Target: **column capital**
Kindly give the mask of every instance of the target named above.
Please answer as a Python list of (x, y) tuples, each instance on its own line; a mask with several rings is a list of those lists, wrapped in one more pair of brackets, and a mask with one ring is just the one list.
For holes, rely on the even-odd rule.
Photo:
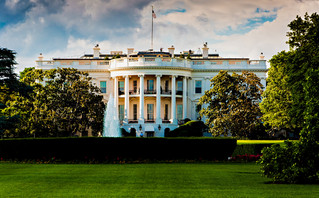
[(143, 74), (139, 74), (138, 77), (145, 77), (145, 75)]
[(171, 75), (172, 77), (177, 78), (179, 76), (177, 75)]
[(162, 77), (162, 74), (156, 74), (156, 77)]
[(129, 78), (129, 75), (124, 75), (121, 77), (125, 78)]

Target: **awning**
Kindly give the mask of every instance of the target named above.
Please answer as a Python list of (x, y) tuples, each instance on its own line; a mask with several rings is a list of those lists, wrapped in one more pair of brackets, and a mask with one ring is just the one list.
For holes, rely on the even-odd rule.
[(155, 131), (153, 126), (149, 125), (146, 125), (145, 128), (145, 132), (154, 132)]

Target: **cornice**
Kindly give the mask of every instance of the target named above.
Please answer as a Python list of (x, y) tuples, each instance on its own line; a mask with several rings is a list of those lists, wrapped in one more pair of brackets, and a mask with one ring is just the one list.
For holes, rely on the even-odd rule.
[(180, 67), (175, 67), (159, 66), (135, 66), (133, 67), (129, 67), (113, 68), (115, 69), (111, 68), (110, 67), (109, 71), (114, 71), (131, 70), (142, 70), (146, 69), (151, 70), (157, 70), (161, 69), (168, 70), (180, 70), (193, 71), (193, 69), (192, 68)]

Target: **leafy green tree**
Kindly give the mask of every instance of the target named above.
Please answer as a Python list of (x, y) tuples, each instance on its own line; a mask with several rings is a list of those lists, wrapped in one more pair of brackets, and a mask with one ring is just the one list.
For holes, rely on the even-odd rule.
[(256, 129), (260, 126), (260, 119), (261, 113), (258, 104), (261, 99), (261, 96), (263, 87), (259, 79), (255, 74), (244, 71), (241, 75), (234, 73), (230, 75), (225, 71), (220, 71), (219, 74), (211, 79), (211, 89), (205, 92), (205, 93), (200, 99), (198, 104), (203, 107), (199, 112), (201, 116), (206, 118), (206, 123), (209, 127), (209, 131), (215, 136), (232, 134), (232, 136), (243, 137), (248, 137), (255, 136)]
[(12, 100), (18, 95), (21, 97), (28, 97), (29, 92), (32, 92), (32, 88), (18, 81), (16, 72), (14, 74), (14, 65), (16, 64), (15, 59), (15, 53), (11, 50), (4, 48), (0, 48), (0, 132), (1, 138), (5, 130), (14, 128), (18, 124), (20, 115), (16, 115), (11, 112), (9, 107), (7, 110), (7, 104)]
[(104, 107), (102, 100), (102, 96), (98, 95), (99, 88), (91, 84), (91, 79), (87, 73), (79, 71), (75, 69), (63, 69), (59, 68), (46, 71), (33, 69), (27, 72), (21, 81), (35, 88), (31, 99), (23, 101), (18, 97), (10, 105), (12, 111), (18, 114), (23, 114), (21, 125), (18, 129), (9, 132), (17, 136), (40, 136), (44, 137), (53, 136), (71, 136), (79, 132), (86, 136), (91, 129), (95, 136), (102, 131)]
[[(286, 53), (282, 52), (283, 59), (283, 65), (277, 63), (276, 67), (282, 67), (285, 71), (283, 78), (287, 79), (287, 88), (291, 102), (287, 109), (287, 114), (292, 124), (302, 128), (300, 134), (301, 137), (300, 142), (292, 143), (288, 143), (283, 147), (273, 147), (263, 150), (264, 154), (260, 162), (263, 175), (267, 177), (272, 178), (274, 182), (305, 183), (319, 182), (319, 92), (318, 88), (319, 84), (319, 15), (315, 13), (310, 16), (306, 13), (304, 19), (299, 16), (289, 24), (290, 30), (287, 34), (289, 39), (288, 43), (290, 47), (290, 51)], [(283, 91), (279, 86), (273, 88)]]
[(272, 57), (270, 61), (271, 66), (268, 72), (267, 87), (263, 95), (264, 98), (260, 104), (260, 107), (263, 114), (262, 119), (264, 123), (270, 126), (274, 129), (279, 129), (284, 128), (288, 129), (293, 130), (298, 126), (292, 123), (292, 119), (289, 113), (292, 107), (292, 98), (291, 91), (289, 87), (289, 79), (287, 73), (289, 66), (288, 62), (294, 54), (293, 52), (287, 52), (283, 51)]

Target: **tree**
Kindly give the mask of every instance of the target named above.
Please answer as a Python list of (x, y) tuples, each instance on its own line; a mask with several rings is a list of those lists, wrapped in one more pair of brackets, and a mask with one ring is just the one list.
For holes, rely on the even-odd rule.
[(255, 74), (244, 71), (241, 75), (234, 73), (230, 75), (225, 71), (220, 71), (218, 75), (211, 79), (211, 89), (205, 92), (205, 93), (200, 99), (198, 104), (203, 107), (199, 112), (202, 117), (205, 117), (206, 123), (209, 127), (209, 131), (215, 136), (232, 134), (232, 136), (245, 137), (249, 137), (253, 136), (256, 129), (260, 124), (260, 119), (261, 113), (258, 104), (261, 99), (261, 96), (263, 87), (259, 79)]
[[(291, 94), (290, 101), (287, 110), (287, 116), (293, 125), (301, 128), (300, 136), (301, 136), (300, 142), (292, 143), (288, 143), (283, 147), (272, 147), (263, 151), (264, 154), (260, 162), (262, 171), (264, 176), (271, 178), (276, 182), (301, 183), (306, 183), (319, 182), (319, 91), (318, 89), (319, 83), (319, 16), (316, 12), (310, 16), (306, 13), (304, 19), (299, 16), (289, 24), (290, 30), (287, 34), (290, 48), (289, 52), (283, 52), (272, 59), (276, 60), (279, 55), (283, 56), (282, 60), (284, 60), (283, 64), (271, 65), (284, 70), (283, 77), (288, 80), (284, 92)], [(270, 88), (269, 92), (278, 90), (283, 91), (283, 87), (275, 86)], [(265, 108), (265, 112), (269, 113), (269, 108)], [(267, 104), (268, 105), (276, 105), (276, 102)], [(274, 78), (272, 75), (268, 77)], [(278, 101), (279, 104), (283, 101)]]
[(14, 65), (16, 64), (15, 59), (15, 53), (11, 50), (4, 48), (0, 48), (0, 133), (1, 138), (5, 130), (14, 128), (19, 121), (19, 115), (12, 115), (11, 111), (6, 110), (8, 103), (17, 95), (24, 97), (28, 97), (29, 92), (32, 92), (32, 88), (18, 81), (16, 72), (14, 74)]
[(87, 135), (90, 128), (95, 135), (102, 131), (103, 125), (104, 104), (102, 101), (102, 96), (98, 95), (99, 89), (91, 83), (91, 79), (87, 73), (79, 71), (75, 69), (63, 69), (59, 68), (46, 71), (33, 69), (27, 72), (21, 81), (35, 88), (31, 99), (22, 101), (18, 96), (10, 105), (11, 110), (17, 114), (23, 114), (20, 128), (9, 131), (17, 136), (41, 136), (45, 137), (52, 136), (71, 136), (79, 132), (83, 135)]
[(283, 51), (272, 57), (270, 61), (271, 66), (268, 72), (267, 87), (263, 95), (264, 98), (260, 104), (260, 107), (263, 114), (262, 119), (264, 123), (270, 126), (274, 129), (279, 129), (284, 128), (293, 130), (301, 126), (294, 124), (289, 113), (292, 107), (292, 96), (291, 91), (289, 87), (287, 72), (289, 68), (289, 64), (287, 64), (289, 60), (293, 56), (294, 52), (287, 52)]

